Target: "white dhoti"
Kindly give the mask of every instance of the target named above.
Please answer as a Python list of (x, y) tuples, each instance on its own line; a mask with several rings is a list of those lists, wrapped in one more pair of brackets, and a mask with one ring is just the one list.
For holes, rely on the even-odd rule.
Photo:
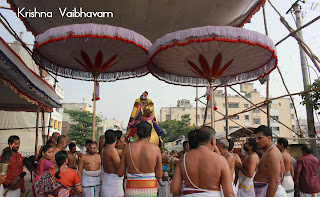
[(101, 176), (100, 178), (101, 172), (101, 170), (93, 171), (87, 171), (84, 169), (83, 168), (82, 174), (82, 178), (81, 182), (82, 186), (83, 194), (84, 197), (98, 197), (100, 196), (101, 180)]
[(4, 189), (3, 185), (1, 183), (0, 188), (0, 196), (3, 197)]
[[(266, 183), (258, 182), (254, 182), (254, 186), (255, 194), (256, 197), (265, 197), (267, 192), (268, 186), (270, 184)], [(283, 187), (279, 184), (278, 186), (275, 194), (274, 197), (287, 197), (287, 195)]]
[(248, 177), (241, 173), (239, 173), (238, 184), (237, 197), (255, 197), (254, 187), (253, 180), (253, 176), (252, 178)]
[(157, 180), (155, 177), (155, 173), (151, 173), (133, 174), (127, 173), (127, 177), (126, 186), (125, 196), (132, 197), (157, 197)]
[[(20, 189), (10, 190), (6, 193), (6, 197), (20, 197), (21, 189), (19, 188)], [(7, 190), (5, 187), (3, 191), (6, 192)]]
[(105, 173), (104, 174), (102, 187), (101, 189), (102, 197), (122, 197), (124, 196), (123, 183), (124, 177), (119, 177), (117, 174)]
[(300, 191), (300, 197), (320, 197), (320, 193), (316, 193), (312, 194), (304, 193)]
[(236, 182), (235, 177), (235, 171), (233, 174), (233, 180), (232, 185), (235, 196), (237, 196), (238, 186), (237, 188), (236, 184), (235, 180)]
[(223, 196), (221, 191), (217, 190), (210, 190), (202, 189), (188, 188), (184, 188), (183, 193), (182, 197), (183, 196), (190, 197), (221, 197)]
[(294, 182), (290, 173), (289, 171), (284, 177), (282, 182), (281, 184), (283, 188), (284, 188), (286, 192), (288, 197), (294, 197)]
[(158, 185), (159, 193), (158, 197), (168, 197), (169, 182), (168, 181), (164, 181), (161, 179), (158, 180)]

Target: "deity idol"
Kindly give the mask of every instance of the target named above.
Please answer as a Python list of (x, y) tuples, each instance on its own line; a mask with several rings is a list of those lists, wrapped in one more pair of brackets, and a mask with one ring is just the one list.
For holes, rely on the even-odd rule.
[(163, 132), (159, 127), (156, 121), (155, 115), (154, 112), (154, 106), (152, 100), (151, 100), (147, 98), (148, 94), (146, 91), (135, 101), (128, 125), (127, 130), (127, 139), (131, 137), (132, 137), (136, 140), (138, 140), (138, 137), (136, 133), (137, 128), (135, 127), (138, 123), (142, 121), (146, 121), (150, 123), (152, 126), (151, 137), (149, 141), (154, 144), (159, 145), (159, 141), (161, 141), (160, 137)]

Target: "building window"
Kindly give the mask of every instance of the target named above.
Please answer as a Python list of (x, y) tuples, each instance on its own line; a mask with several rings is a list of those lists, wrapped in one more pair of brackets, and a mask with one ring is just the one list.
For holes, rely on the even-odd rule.
[(206, 115), (201, 115), (202, 119), (204, 119), (204, 116)]
[(261, 107), (262, 109), (266, 109), (267, 107), (267, 105), (262, 105)]
[(50, 127), (54, 127), (54, 121), (51, 117), (50, 122)]
[(228, 103), (228, 107), (231, 108), (239, 108), (239, 103)]
[(58, 129), (60, 132), (61, 128), (61, 122), (59, 120), (58, 125)]
[(253, 113), (260, 113), (260, 111), (257, 107), (257, 109), (255, 109), (254, 108)]
[(291, 114), (291, 119), (294, 119), (294, 114)]
[(200, 115), (197, 115), (197, 119), (200, 120)]
[(279, 127), (271, 127), (272, 133), (276, 135), (277, 136), (281, 135), (280, 134), (280, 130)]
[(292, 110), (293, 106), (293, 103), (290, 103), (290, 107)]
[(271, 118), (271, 121), (274, 122), (279, 122), (276, 120), (279, 120), (279, 116), (273, 116), (273, 118)]
[(247, 108), (250, 106), (248, 104), (244, 104), (244, 108), (248, 109)]
[(253, 124), (261, 124), (260, 118), (253, 118)]
[(279, 106), (281, 106), (281, 103), (279, 103)]
[(249, 122), (249, 115), (245, 115), (245, 120), (248, 120)]
[(292, 130), (295, 130), (295, 125), (292, 125)]
[(230, 117), (230, 119), (233, 119), (238, 120), (239, 119), (239, 115), (234, 116)]
[(166, 120), (171, 120), (171, 115), (166, 115)]
[(58, 121), (56, 119), (54, 122), (54, 129), (57, 129), (58, 123)]

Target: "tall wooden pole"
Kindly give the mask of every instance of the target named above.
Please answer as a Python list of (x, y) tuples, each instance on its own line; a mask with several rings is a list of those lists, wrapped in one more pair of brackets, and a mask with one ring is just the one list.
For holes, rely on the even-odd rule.
[(36, 133), (35, 148), (35, 158), (37, 158), (38, 152), (38, 130), (39, 118), (40, 108), (38, 105), (37, 109), (36, 122)]
[[(267, 106), (266, 104), (267, 108), (267, 125), (270, 129), (270, 105), (268, 101), (269, 99), (269, 77), (271, 75), (269, 75), (267, 76), (266, 77), (266, 96)], [(265, 34), (268, 36), (267, 22), (266, 19), (265, 7), (263, 5), (263, 16), (264, 20)]]
[(50, 130), (50, 126), (52, 113), (51, 111), (49, 114), (49, 121), (48, 126), (47, 139), (46, 138), (47, 142), (49, 140)]
[(196, 127), (198, 127), (198, 98), (199, 100), (198, 95), (198, 87), (196, 87)]
[(96, 114), (96, 89), (97, 75), (95, 75), (94, 78), (94, 92), (93, 99), (94, 103), (93, 116), (93, 121), (92, 140), (95, 141), (95, 130)]
[(42, 145), (45, 145), (46, 141), (45, 136), (45, 117), (44, 108), (42, 108)]
[(211, 108), (211, 125), (213, 129), (214, 127), (214, 109), (213, 94), (213, 84), (214, 80), (212, 80), (214, 79), (210, 80), (210, 94)]
[[(223, 87), (225, 88), (225, 112), (226, 118), (228, 115), (228, 106), (227, 91), (227, 86)], [(226, 139), (228, 139), (228, 132), (229, 128), (228, 123), (228, 119), (227, 117), (225, 121), (226, 121), (226, 132), (225, 130), (226, 134)]]
[[(310, 97), (308, 93), (306, 96), (306, 101), (307, 101), (306, 105), (306, 109), (308, 128), (308, 132), (309, 138), (315, 138), (315, 128), (314, 121), (313, 108), (311, 104), (309, 103), (310, 99)], [(304, 88), (304, 90), (308, 90), (310, 85), (309, 80), (307, 64), (307, 60), (305, 52), (301, 46), (302, 45), (299, 45), (300, 51), (300, 57), (302, 73)], [(300, 14), (301, 12), (299, 3), (294, 6), (294, 8), (296, 19), (296, 24), (297, 28), (301, 28), (301, 18)], [(317, 144), (316, 140), (310, 140), (310, 144), (313, 150), (313, 154), (314, 156), (318, 157), (318, 153)], [(298, 30), (298, 35), (303, 42), (303, 37), (302, 30), (300, 30), (299, 32)]]

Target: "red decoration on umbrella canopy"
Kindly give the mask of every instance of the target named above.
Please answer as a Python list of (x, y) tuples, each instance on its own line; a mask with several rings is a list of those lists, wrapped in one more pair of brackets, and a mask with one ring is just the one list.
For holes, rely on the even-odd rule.
[(202, 70), (192, 62), (188, 60), (187, 59), (188, 64), (195, 70), (189, 69), (199, 75), (201, 77), (209, 80), (212, 79), (216, 79), (220, 77), (230, 66), (233, 61), (233, 59), (228, 62), (220, 69), (221, 65), (222, 56), (220, 52), (215, 58), (213, 62), (212, 69), (209, 68), (209, 65), (207, 61), (204, 56), (200, 54), (199, 57), (199, 63), (202, 69)]
[(277, 58), (274, 43), (265, 35), (244, 29), (225, 26), (205, 26), (207, 27), (193, 28), (168, 34), (157, 40), (150, 49), (148, 68), (151, 73), (159, 79), (169, 83), (187, 86), (209, 86), (208, 81), (214, 81), (214, 86), (227, 85), (231, 85), (255, 80), (265, 76), (277, 67)]
[(73, 25), (63, 26), (50, 29), (44, 33), (37, 36), (34, 50), (33, 57), (38, 64), (44, 67), (48, 70), (63, 77), (74, 78), (82, 80), (93, 80), (96, 75), (98, 81), (111, 81), (136, 77), (140, 77), (145, 75), (149, 72), (145, 66), (148, 60), (148, 50), (151, 46), (151, 42), (141, 35), (133, 31), (126, 29), (109, 25), (87, 24), (75, 24)]
[(73, 57), (79, 64), (85, 68), (90, 72), (95, 73), (100, 73), (104, 72), (108, 69), (110, 68), (118, 62), (114, 62), (115, 58), (116, 60), (117, 55), (112, 56), (108, 61), (103, 64), (102, 63), (103, 59), (103, 55), (100, 49), (98, 53), (96, 54), (94, 65), (91, 61), (90, 58), (87, 53), (82, 50), (81, 51), (81, 56), (83, 60), (86, 63), (83, 63), (78, 59), (74, 57)]

